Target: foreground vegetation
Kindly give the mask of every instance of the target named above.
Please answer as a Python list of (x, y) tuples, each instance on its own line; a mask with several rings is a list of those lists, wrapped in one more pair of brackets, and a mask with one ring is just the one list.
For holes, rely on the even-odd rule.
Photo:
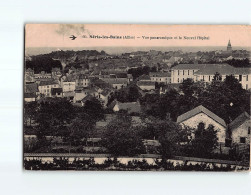
[(223, 172), (230, 171), (235, 171), (248, 170), (248, 167), (241, 167), (226, 165), (217, 165), (213, 163), (210, 164), (206, 163), (201, 163), (193, 164), (186, 162), (179, 164), (175, 164), (171, 162), (156, 159), (154, 164), (149, 164), (145, 159), (141, 160), (136, 160), (128, 161), (127, 164), (119, 162), (116, 157), (115, 159), (108, 158), (101, 164), (95, 163), (94, 158), (90, 158), (85, 160), (81, 159), (75, 158), (73, 162), (69, 162), (68, 158), (54, 158), (52, 162), (46, 162), (42, 163), (42, 161), (34, 159), (35, 160), (24, 160), (24, 168), (27, 170), (104, 170), (127, 171), (162, 171), (166, 170), (175, 171), (225, 171)]

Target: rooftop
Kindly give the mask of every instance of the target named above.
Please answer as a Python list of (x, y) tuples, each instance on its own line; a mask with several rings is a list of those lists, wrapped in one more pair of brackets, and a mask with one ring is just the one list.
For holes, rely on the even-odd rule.
[(151, 81), (138, 81), (137, 84), (139, 86), (155, 86), (155, 82)]
[(123, 103), (116, 100), (115, 100), (108, 106), (113, 109), (115, 105), (118, 105), (120, 111), (121, 110), (126, 110), (130, 113), (136, 113), (141, 112), (141, 106), (139, 102), (127, 102)]
[(39, 87), (40, 86), (52, 85), (59, 84), (53, 80), (44, 80), (46, 81), (42, 81), (39, 83)]
[(36, 94), (34, 93), (24, 93), (24, 98), (36, 98)]
[(226, 64), (211, 64), (213, 65), (209, 65), (202, 68), (196, 72), (195, 71), (195, 75), (213, 75), (217, 72), (221, 74), (222, 75), (231, 75), (231, 74), (235, 75), (238, 74), (236, 75), (242, 74), (240, 75), (246, 74), (250, 74), (251, 72), (251, 68), (236, 68), (230, 65)]
[(186, 120), (200, 113), (204, 113), (205, 114), (218, 123), (225, 127), (226, 127), (226, 124), (224, 120), (203, 106), (201, 105), (197, 107), (179, 116), (178, 115), (177, 122), (177, 123), (181, 123)]
[(169, 72), (150, 72), (149, 75), (151, 77), (171, 77), (171, 73)]
[(250, 115), (246, 112), (244, 112), (240, 115), (229, 124), (230, 129), (232, 130), (238, 127), (243, 124), (246, 120), (251, 120)]
[(144, 74), (140, 76), (139, 76), (137, 80), (142, 81), (149, 80), (150, 82), (151, 79), (149, 75)]
[(52, 88), (51, 91), (52, 95), (56, 95), (56, 93), (62, 93), (62, 88)]
[(38, 92), (38, 85), (35, 83), (30, 83), (32, 84), (27, 84), (25, 85), (25, 89), (26, 91), (24, 92), (29, 93), (33, 93)]
[(127, 78), (102, 78), (102, 80), (110, 84), (127, 84)]

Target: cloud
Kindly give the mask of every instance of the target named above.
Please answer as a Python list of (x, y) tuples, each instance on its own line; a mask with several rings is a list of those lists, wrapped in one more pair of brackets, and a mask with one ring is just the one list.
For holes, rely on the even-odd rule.
[(86, 30), (85, 31), (85, 26), (82, 24), (59, 24), (57, 29), (55, 30), (57, 34), (65, 36), (66, 34), (66, 36), (74, 34), (72, 35), (82, 35)]

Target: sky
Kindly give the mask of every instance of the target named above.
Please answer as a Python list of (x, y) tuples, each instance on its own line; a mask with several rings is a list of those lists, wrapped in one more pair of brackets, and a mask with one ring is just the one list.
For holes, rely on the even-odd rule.
[[(197, 46), (226, 46), (230, 38), (232, 46), (241, 47), (251, 47), (251, 26), (243, 25), (152, 25), (108, 24), (26, 24), (25, 29), (25, 46), (28, 47), (100, 47), (150, 47), (157, 46), (155, 47), (190, 46), (188, 47)], [(136, 39), (91, 39), (89, 35), (98, 36), (134, 36)], [(172, 39), (143, 39), (142, 36), (149, 37), (172, 37)], [(202, 40), (197, 39), (198, 36), (207, 37), (210, 39)], [(77, 38), (73, 41), (69, 37), (74, 34)], [(189, 37), (197, 37), (194, 39), (184, 39), (184, 36)], [(83, 34), (87, 38), (82, 38)], [(175, 36), (179, 39), (174, 39)]]

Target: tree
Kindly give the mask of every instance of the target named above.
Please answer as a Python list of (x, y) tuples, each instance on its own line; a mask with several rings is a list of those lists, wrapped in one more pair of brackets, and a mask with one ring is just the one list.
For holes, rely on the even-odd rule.
[(213, 151), (217, 146), (218, 145), (217, 130), (216, 131), (213, 125), (209, 125), (207, 129), (205, 129), (205, 125), (204, 123), (200, 123), (199, 122), (198, 127), (195, 132), (195, 136), (193, 140), (192, 141), (192, 148), (194, 156), (199, 157), (209, 157)]
[(128, 92), (127, 96), (128, 102), (134, 102), (138, 100), (141, 96), (141, 94), (139, 92), (138, 88), (135, 86), (130, 86)]
[(180, 86), (180, 88), (186, 97), (187, 96), (192, 96), (194, 93), (194, 81), (192, 79), (188, 78), (189, 79), (185, 79)]
[(238, 116), (245, 111), (249, 112), (250, 104), (250, 93), (244, 89), (243, 90), (242, 86), (236, 78), (232, 75), (228, 76), (225, 77), (227, 78), (223, 81), (213, 80), (210, 85), (207, 86), (204, 92), (199, 94), (198, 99), (199, 104), (200, 104), (206, 107), (211, 111), (222, 118), (228, 123), (235, 119)]
[(65, 139), (71, 143), (71, 145), (73, 144), (77, 146), (83, 141), (85, 141), (92, 135), (95, 124), (95, 123), (91, 117), (89, 115), (85, 114), (84, 116), (75, 118), (67, 128), (67, 131), (64, 137), (65, 137)]
[(50, 98), (52, 99), (47, 99), (39, 103), (35, 119), (38, 124), (37, 131), (37, 133), (38, 137), (42, 137), (46, 135), (50, 135), (54, 136), (62, 134), (61, 133), (61, 131), (64, 131), (64, 127), (66, 127), (71, 121), (75, 116), (74, 108), (70, 102), (65, 99), (57, 98)]
[(134, 156), (138, 154), (140, 154), (144, 152), (144, 147), (141, 139), (137, 134), (135, 130), (131, 125), (131, 117), (127, 115), (123, 114), (124, 115), (119, 115), (116, 119), (112, 121), (107, 125), (106, 130), (103, 134), (102, 137), (102, 145), (108, 149), (110, 153), (116, 156)]
[(176, 153), (179, 151), (180, 138), (180, 133), (182, 130), (180, 126), (176, 123), (171, 121), (164, 120), (162, 121), (155, 121), (155, 127), (158, 132), (157, 131), (158, 137), (158, 139), (161, 145), (160, 148), (160, 152), (162, 156), (163, 159), (167, 159), (172, 157)]
[(189, 132), (187, 129), (182, 129), (181, 126), (176, 123), (172, 121), (167, 119), (163, 120), (153, 117), (148, 117), (144, 120), (143, 118), (144, 123), (146, 124), (145, 127), (141, 128), (141, 130), (140, 135), (145, 139), (155, 139), (159, 141), (161, 145), (159, 149), (163, 159), (171, 158), (173, 156), (177, 154), (178, 154), (180, 147), (181, 143), (186, 143), (188, 142)]
[(27, 125), (31, 126), (31, 121), (35, 119), (36, 114), (37, 110), (37, 102), (30, 102), (28, 103), (24, 103), (24, 118), (26, 125)]
[(93, 121), (97, 121), (103, 119), (104, 119), (104, 110), (102, 105), (98, 99), (94, 98), (90, 99), (92, 100), (87, 100), (85, 103), (84, 108), (85, 112), (95, 120)]
[(213, 81), (221, 81), (222, 79), (222, 75), (221, 77), (220, 73), (216, 72), (213, 78)]

